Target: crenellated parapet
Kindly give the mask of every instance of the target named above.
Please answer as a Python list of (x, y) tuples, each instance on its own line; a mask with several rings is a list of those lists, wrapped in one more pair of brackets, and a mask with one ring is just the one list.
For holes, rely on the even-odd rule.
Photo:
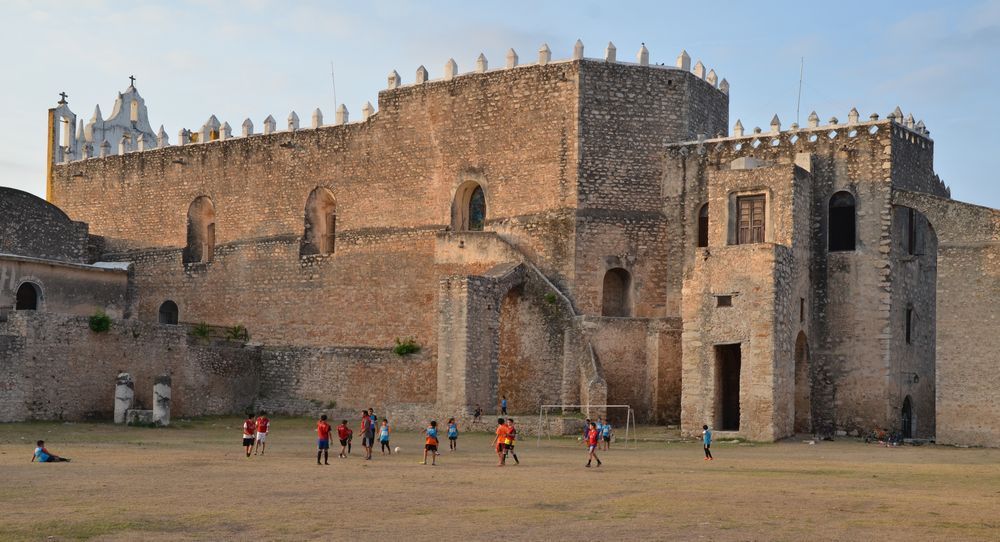
[(803, 127), (794, 122), (784, 131), (777, 115), (773, 116), (767, 129), (755, 127), (748, 132), (739, 118), (734, 124), (731, 136), (700, 139), (672, 144), (670, 152), (685, 155), (692, 153), (703, 155), (710, 161), (723, 162), (745, 157), (768, 161), (778, 156), (799, 153), (828, 153), (866, 146), (883, 146), (887, 167), (891, 167), (891, 154), (906, 154), (908, 162), (915, 164), (934, 178), (932, 192), (950, 195), (950, 189), (933, 173), (932, 162), (934, 142), (923, 121), (916, 122), (912, 113), (906, 117), (898, 106), (883, 119), (876, 113), (871, 114), (866, 121), (862, 121), (857, 108), (852, 108), (847, 116), (847, 122), (841, 122), (835, 115), (822, 124), (819, 116), (814, 110), (807, 118), (807, 125)]

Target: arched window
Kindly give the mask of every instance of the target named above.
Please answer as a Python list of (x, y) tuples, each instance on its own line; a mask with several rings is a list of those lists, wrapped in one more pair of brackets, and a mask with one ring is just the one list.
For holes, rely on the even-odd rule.
[(191, 203), (188, 211), (187, 230), (187, 244), (183, 256), (183, 263), (197, 263), (211, 261), (214, 253), (215, 241), (215, 213), (213, 201), (208, 196), (200, 196)]
[(836, 193), (830, 198), (829, 207), (829, 230), (828, 235), (830, 252), (847, 251), (853, 251), (856, 247), (856, 215), (855, 198), (850, 192), (842, 191)]
[(458, 231), (484, 231), (487, 213), (485, 192), (479, 184), (473, 181), (468, 181), (460, 186), (456, 192), (452, 207), (452, 229)]
[(15, 310), (37, 310), (40, 297), (40, 290), (37, 285), (29, 282), (21, 284), (16, 293)]
[(332, 192), (324, 187), (317, 187), (308, 196), (305, 208), (304, 229), (300, 250), (300, 256), (323, 254), (333, 254), (335, 247), (336, 225), (336, 203)]
[(139, 118), (139, 109), (137, 100), (133, 99), (130, 105), (130, 118), (131, 122), (138, 122)]
[(697, 241), (697, 247), (708, 247), (709, 211), (709, 207), (707, 202), (699, 210), (698, 220)]
[(159, 315), (158, 320), (159, 324), (178, 325), (178, 308), (175, 302), (168, 300), (162, 303), (159, 309)]
[(607, 271), (604, 277), (603, 283), (602, 304), (602, 316), (625, 317), (630, 316), (630, 297), (629, 292), (631, 279), (628, 271), (621, 268), (614, 268)]

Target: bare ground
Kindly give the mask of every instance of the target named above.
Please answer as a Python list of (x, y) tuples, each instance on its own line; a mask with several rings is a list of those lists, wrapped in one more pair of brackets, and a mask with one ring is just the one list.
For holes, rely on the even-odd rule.
[[(533, 438), (519, 443), (520, 466), (496, 467), (487, 434), (463, 433), (457, 454), (443, 451), (437, 467), (419, 465), (422, 438), (414, 433), (395, 433), (392, 445), (403, 447), (400, 455), (363, 461), (356, 446), (352, 458), (317, 467), (312, 420), (275, 419), (266, 456), (244, 458), (240, 444), (240, 420), (231, 418), (182, 422), (168, 429), (123, 428), (106, 424), (0, 424), (0, 540), (44, 539), (161, 540), (323, 539), (408, 540), (611, 540), (634, 539), (779, 540), (825, 539), (996, 540), (1000, 537), (1000, 450), (929, 446), (888, 449), (850, 439), (811, 446), (797, 441), (774, 444), (716, 443), (716, 462), (704, 462), (698, 442), (642, 441), (637, 449), (603, 452), (604, 467), (585, 469), (585, 450), (573, 439), (554, 439), (538, 449)], [(45, 439), (50, 449), (74, 459), (71, 463), (39, 465), (29, 463), (34, 440)], [(642, 436), (663, 435), (663, 429), (640, 427)]]

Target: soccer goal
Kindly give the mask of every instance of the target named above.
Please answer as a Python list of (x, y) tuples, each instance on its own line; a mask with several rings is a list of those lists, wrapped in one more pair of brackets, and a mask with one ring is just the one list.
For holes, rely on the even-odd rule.
[(551, 433), (549, 430), (550, 410), (579, 409), (585, 414), (592, 409), (603, 409), (607, 410), (616, 409), (622, 409), (626, 410), (626, 418), (624, 440), (623, 447), (627, 449), (631, 440), (632, 448), (637, 448), (637, 444), (635, 432), (635, 421), (634, 410), (628, 405), (587, 405), (565, 404), (553, 404), (549, 405), (541, 405), (539, 411), (537, 441), (536, 446), (540, 447), (544, 435), (547, 439), (551, 440)]

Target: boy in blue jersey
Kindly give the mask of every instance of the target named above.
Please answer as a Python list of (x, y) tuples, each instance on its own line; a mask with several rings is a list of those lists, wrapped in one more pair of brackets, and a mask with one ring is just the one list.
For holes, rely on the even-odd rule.
[(710, 449), (712, 438), (712, 434), (707, 425), (703, 425), (703, 445), (705, 456), (704, 460), (709, 461), (714, 460), (711, 453)]
[(37, 461), (41, 463), (52, 462), (68, 462), (70, 459), (58, 456), (50, 452), (45, 448), (43, 440), (38, 440), (36, 444), (37, 446), (33, 453), (32, 462)]
[(605, 421), (605, 422), (601, 427), (602, 438), (604, 450), (609, 450), (612, 433), (612, 427), (609, 421)]
[(432, 466), (436, 465), (436, 460), (438, 444), (438, 438), (437, 421), (431, 420), (429, 426), (425, 430), (426, 437), (424, 455), (422, 464), (426, 465), (428, 454), (430, 454), (432, 461)]
[(457, 424), (454, 418), (448, 419), (447, 434), (449, 441), (449, 447), (452, 452), (457, 451), (457, 445), (458, 431)]

